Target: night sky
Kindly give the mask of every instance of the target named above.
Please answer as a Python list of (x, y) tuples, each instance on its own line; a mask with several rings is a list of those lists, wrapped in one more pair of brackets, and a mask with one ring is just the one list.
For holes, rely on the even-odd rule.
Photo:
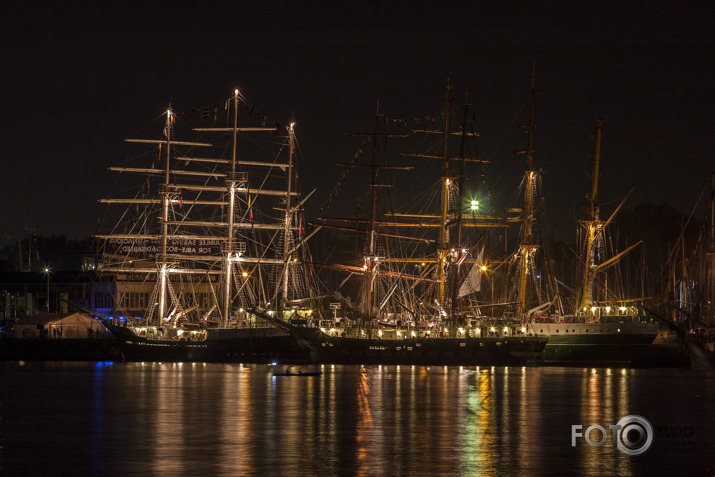
[(4, 244), (32, 230), (39, 234), (83, 238), (95, 232), (105, 209), (97, 201), (109, 195), (114, 179), (107, 167), (122, 165), (129, 146), (123, 142), (163, 112), (170, 99), (177, 110), (196, 108), (224, 100), (237, 86), (248, 99), (283, 124), (295, 118), (307, 190), (318, 186), (315, 201), (322, 205), (343, 170), (334, 164), (351, 160), (359, 141), (345, 134), (372, 128), (377, 97), (386, 116), (410, 118), (440, 113), (447, 81), (453, 85), (456, 106), (468, 99), (475, 114), (482, 158), (493, 161), (485, 171), (498, 207), (518, 184), (525, 160), (513, 154), (525, 137), (517, 126), (528, 121), (530, 75), (536, 63), (536, 167), (542, 168), (547, 205), (556, 225), (573, 224), (585, 199), (596, 120), (604, 120), (601, 195), (605, 208), (611, 208), (635, 186), (628, 208), (643, 202), (667, 203), (685, 215), (706, 216), (710, 190), (697, 202), (715, 170), (714, 148), (715, 4), (707, 2), (380, 2), (220, 2), (122, 2), (10, 2), (3, 3), (0, 75), (2, 79), (0, 225)]

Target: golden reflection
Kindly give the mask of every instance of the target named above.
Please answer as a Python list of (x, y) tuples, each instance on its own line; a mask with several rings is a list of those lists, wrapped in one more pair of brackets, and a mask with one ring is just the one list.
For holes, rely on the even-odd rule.
[(367, 474), (370, 468), (369, 454), (372, 448), (372, 444), (370, 439), (373, 429), (373, 420), (369, 400), (371, 394), (370, 385), (370, 377), (369, 372), (363, 366), (358, 374), (359, 378), (358, 395), (357, 403), (358, 407), (358, 420), (355, 431), (356, 431), (357, 456), (358, 474), (363, 475)]
[(155, 433), (156, 439), (154, 443), (147, 443), (149, 448), (153, 448), (155, 452), (155, 457), (152, 463), (154, 467), (153, 471), (154, 475), (165, 473), (178, 473), (182, 471), (180, 462), (175, 459), (176, 449), (182, 448), (182, 437), (184, 433), (183, 425), (184, 421), (181, 417), (184, 412), (182, 387), (184, 383), (184, 374), (177, 363), (155, 363), (152, 372), (157, 374), (157, 399), (155, 404), (156, 414)]
[(228, 372), (224, 374), (225, 385), (223, 389), (222, 407), (224, 411), (219, 432), (223, 445), (220, 451), (220, 463), (221, 473), (243, 475), (250, 473), (254, 466), (255, 453), (247, 451), (252, 447), (251, 436), (252, 406), (251, 397), (252, 393), (251, 378), (254, 370), (241, 364), (237, 367), (230, 367)]
[[(584, 371), (581, 391), (581, 395), (576, 397), (582, 404), (579, 422), (571, 423), (583, 425), (582, 432), (586, 433), (588, 428), (593, 425), (598, 425), (606, 430), (606, 442), (600, 447), (592, 447), (585, 441), (585, 435), (577, 441), (578, 454), (583, 463), (584, 468), (597, 472), (605, 471), (617, 475), (626, 475), (632, 473), (632, 464), (630, 457), (617, 450), (612, 432), (609, 426), (615, 424), (623, 417), (629, 414), (628, 406), (629, 402), (629, 385), (627, 375), (623, 370), (615, 371), (610, 368), (592, 368)], [(590, 433), (590, 440), (597, 443), (604, 438), (603, 433), (597, 428)]]

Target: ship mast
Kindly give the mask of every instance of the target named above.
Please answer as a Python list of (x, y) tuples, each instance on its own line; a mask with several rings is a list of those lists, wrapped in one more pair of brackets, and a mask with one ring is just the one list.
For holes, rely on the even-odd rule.
[[(377, 276), (380, 259), (377, 255), (376, 246), (377, 229), (378, 223), (377, 219), (378, 189), (383, 186), (378, 183), (380, 170), (384, 169), (399, 170), (411, 170), (411, 167), (406, 167), (378, 165), (379, 143), (379, 137), (382, 136), (386, 141), (388, 137), (407, 137), (403, 134), (389, 134), (385, 126), (380, 133), (380, 124), (384, 121), (384, 117), (380, 112), (379, 96), (376, 101), (375, 123), (373, 133), (359, 133), (361, 135), (373, 138), (373, 151), (372, 164), (365, 166), (371, 168), (371, 193), (370, 218), (366, 235), (367, 252), (363, 262), (364, 312), (364, 316), (368, 319), (372, 318), (373, 303), (376, 297), (373, 291), (374, 283)], [(350, 167), (361, 167), (360, 165), (354, 164)]]
[(462, 233), (464, 194), (465, 166), (465, 144), (467, 135), (467, 123), (469, 111), (469, 105), (465, 103), (463, 110), (463, 118), (459, 160), (460, 158), (460, 174), (458, 177), (457, 188), (458, 194), (455, 214), (456, 230), (456, 247), (452, 254), (454, 262), (453, 267), (451, 284), (452, 288), (450, 305), (449, 309), (450, 317), (454, 317), (454, 310), (457, 302), (459, 289), (457, 285), (459, 274), (460, 265), (465, 258), (466, 253), (462, 247)]
[(171, 194), (169, 189), (170, 181), (171, 136), (172, 128), (171, 129), (172, 116), (171, 105), (170, 104), (166, 114), (166, 123), (165, 127), (166, 135), (166, 155), (164, 188), (160, 192), (163, 204), (162, 211), (161, 244), (161, 258), (158, 260), (160, 285), (158, 301), (158, 306), (157, 325), (161, 326), (166, 313), (166, 295), (168, 280), (167, 274), (168, 270), (167, 252), (168, 242), (168, 231), (169, 209)]
[(535, 130), (535, 73), (532, 73), (531, 80), (530, 123), (521, 127), (527, 131), (527, 149), (518, 151), (517, 154), (526, 154), (526, 162), (524, 200), (524, 208), (522, 214), (522, 223), (523, 235), (519, 252), (521, 256), (521, 267), (519, 293), (519, 312), (522, 316), (527, 311), (527, 283), (532, 260), (538, 245), (533, 244), (533, 233), (534, 209), (532, 201), (535, 195), (536, 172), (533, 167), (535, 148), (534, 142)]
[(599, 219), (598, 190), (598, 184), (602, 130), (602, 122), (599, 120), (596, 127), (594, 151), (593, 156), (593, 167), (591, 185), (591, 190), (588, 199), (588, 219), (581, 224), (587, 229), (586, 246), (585, 256), (586, 260), (583, 286), (580, 309), (588, 308), (593, 302), (593, 283), (596, 269), (594, 243), (597, 236), (602, 228), (603, 224)]
[[(429, 219), (429, 222), (411, 223), (395, 223), (391, 226), (410, 227), (432, 227), (439, 228), (439, 240), (436, 258), (422, 259), (412, 259), (416, 262), (435, 264), (437, 268), (438, 293), (435, 299), (439, 307), (445, 315), (451, 307), (447, 306), (447, 272), (448, 262), (451, 258), (449, 227), (456, 223), (457, 227), (504, 227), (508, 225), (500, 223), (500, 218), (476, 214), (469, 214), (465, 216), (475, 220), (466, 223), (462, 222), (465, 215), (461, 209), (462, 205), (462, 196), (461, 185), (457, 184), (459, 197), (456, 205), (459, 209), (456, 213), (450, 210), (450, 189), (453, 185), (455, 178), (450, 176), (450, 160), (460, 160), (463, 169), (466, 162), (486, 164), (490, 161), (465, 157), (463, 148), (460, 157), (449, 157), (450, 136), (460, 136), (463, 144), (467, 136), (478, 136), (478, 133), (463, 131), (454, 133), (450, 131), (450, 121), (452, 98), (452, 86), (447, 84), (445, 96), (446, 102), (444, 115), (445, 119), (443, 130), (416, 130), (412, 132), (441, 134), (443, 139), (443, 151), (441, 155), (406, 153), (401, 155), (442, 160), (442, 170), (440, 183), (441, 209), (439, 214), (391, 214), (395, 217)], [(455, 252), (455, 261), (459, 263), (461, 251)], [(461, 240), (459, 229), (456, 234), (457, 241)]]
[(449, 175), (449, 143), (450, 127), (451, 105), (451, 96), (452, 86), (448, 84), (446, 89), (445, 98), (446, 103), (445, 110), (445, 122), (443, 134), (443, 140), (444, 144), (442, 162), (442, 174), (441, 178), (442, 186), (442, 207), (440, 221), (440, 233), (438, 255), (439, 305), (444, 308), (446, 291), (445, 282), (447, 259), (449, 251), (447, 246), (448, 236), (447, 222), (449, 207), (449, 190), (451, 177)]
[(281, 303), (285, 303), (288, 298), (288, 289), (289, 271), (290, 263), (289, 258), (290, 252), (291, 222), (292, 212), (291, 203), (293, 166), (295, 150), (295, 141), (294, 122), (289, 125), (289, 155), (287, 171), (288, 177), (286, 195), (285, 218), (284, 222), (283, 253), (284, 264), (283, 269), (282, 292), (282, 299)]
[(233, 268), (232, 264), (236, 257), (234, 257), (234, 241), (233, 236), (234, 232), (235, 208), (236, 191), (237, 187), (236, 166), (238, 145), (237, 141), (238, 123), (238, 109), (239, 92), (236, 88), (234, 94), (234, 99), (233, 144), (231, 167), (231, 173), (227, 180), (229, 196), (229, 209), (227, 229), (225, 280), (223, 303), (223, 319), (227, 321), (230, 317), (231, 307), (231, 280)]
[(365, 310), (368, 317), (372, 317), (372, 309), (373, 295), (372, 293), (375, 271), (378, 259), (375, 254), (375, 230), (377, 210), (377, 179), (378, 175), (377, 162), (379, 125), (381, 117), (379, 111), (379, 96), (376, 103), (375, 128), (373, 146), (373, 153), (371, 183), (371, 203), (370, 222), (367, 237), (368, 247), (364, 265), (366, 273), (364, 277), (365, 295)]

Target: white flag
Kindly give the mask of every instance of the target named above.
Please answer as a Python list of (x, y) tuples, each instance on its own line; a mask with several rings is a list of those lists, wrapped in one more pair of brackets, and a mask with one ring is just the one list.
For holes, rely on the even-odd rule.
[(458, 298), (480, 290), (481, 286), (481, 278), (484, 248), (482, 247), (476, 260), (472, 268), (462, 284), (458, 293)]

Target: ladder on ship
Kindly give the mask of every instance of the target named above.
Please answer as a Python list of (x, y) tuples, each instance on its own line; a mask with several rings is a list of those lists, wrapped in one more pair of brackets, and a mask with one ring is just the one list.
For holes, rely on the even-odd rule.
[[(304, 298), (308, 296), (307, 291), (306, 280), (303, 273), (303, 267), (299, 264), (291, 264), (288, 257), (284, 257), (284, 264), (272, 266), (270, 274), (269, 283), (271, 288), (274, 292), (274, 296), (278, 299), (282, 299), (282, 291), (284, 275), (284, 267), (288, 267), (287, 279), (288, 283), (288, 300)], [(284, 245), (284, 235), (280, 234), (278, 238), (277, 250), (285, 250)], [(292, 234), (288, 234), (288, 250), (293, 250), (295, 247), (295, 241)]]
[[(157, 299), (159, 295), (160, 285), (159, 281), (157, 281), (150, 297), (146, 313), (145, 321), (147, 324), (151, 323), (154, 313), (156, 307)], [(180, 301), (176, 294), (174, 289), (169, 280), (167, 280), (167, 286), (172, 303), (175, 307), (174, 313), (182, 313), (183, 311)], [(161, 326), (163, 323), (158, 324)]]

